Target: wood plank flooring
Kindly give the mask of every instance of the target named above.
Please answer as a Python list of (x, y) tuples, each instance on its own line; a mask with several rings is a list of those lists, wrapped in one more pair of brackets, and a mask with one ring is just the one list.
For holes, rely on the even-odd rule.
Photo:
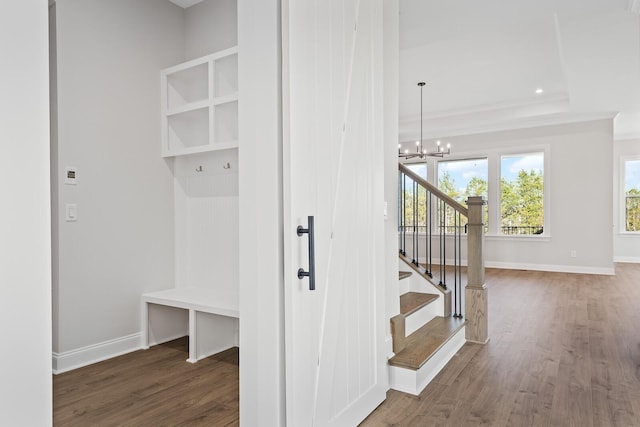
[[(418, 397), (389, 390), (385, 402), (363, 422), (361, 426), (574, 426), (579, 427), (640, 426), (640, 264), (617, 264), (617, 276), (601, 276), (488, 269), (490, 340), (486, 346), (468, 343)], [(234, 349), (194, 364), (186, 363), (188, 342), (184, 339), (116, 358), (54, 377), (54, 426), (238, 426), (238, 350)]]
[(55, 376), (53, 380), (54, 394), (54, 426), (155, 426), (239, 426), (239, 409), (238, 348), (234, 348), (192, 364), (185, 361), (188, 356), (188, 338), (181, 339), (153, 347), (145, 351), (139, 351)]
[(386, 400), (360, 426), (570, 426), (583, 427), (640, 426), (640, 264), (616, 264), (617, 276), (607, 276), (487, 269), (486, 282), (489, 289), (489, 341), (488, 345), (467, 344), (418, 397), (389, 390)]

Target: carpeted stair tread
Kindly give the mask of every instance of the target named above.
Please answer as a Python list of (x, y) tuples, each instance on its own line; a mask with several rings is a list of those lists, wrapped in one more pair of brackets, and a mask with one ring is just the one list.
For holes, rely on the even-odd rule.
[(396, 366), (414, 370), (418, 370), (425, 363), (457, 332), (464, 326), (465, 320), (461, 318), (449, 317), (435, 317), (435, 318), (417, 330), (406, 338), (406, 347), (389, 360), (389, 365)]

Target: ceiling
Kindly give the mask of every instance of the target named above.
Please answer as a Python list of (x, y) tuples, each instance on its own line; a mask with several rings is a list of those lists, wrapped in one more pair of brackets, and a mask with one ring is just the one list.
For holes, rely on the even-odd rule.
[[(417, 83), (424, 80), (423, 129), (425, 138), (432, 138), (614, 116), (614, 132), (617, 139), (640, 137), (640, 0), (474, 0), (400, 0), (400, 141), (416, 140), (420, 133), (420, 94)], [(542, 93), (536, 94), (536, 89), (544, 89)]]

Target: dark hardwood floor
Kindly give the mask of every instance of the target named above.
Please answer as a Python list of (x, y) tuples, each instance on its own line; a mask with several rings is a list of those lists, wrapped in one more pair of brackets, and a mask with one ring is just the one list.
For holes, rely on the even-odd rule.
[[(488, 269), (486, 280), (489, 290), (490, 342), (486, 345), (466, 344), (448, 365), (418, 397), (389, 390), (385, 402), (360, 425), (365, 426), (572, 426), (580, 427), (640, 426), (640, 264), (617, 264), (617, 276), (603, 276)], [(54, 377), (54, 425), (59, 426), (221, 426), (238, 425), (238, 349), (233, 349), (195, 364), (187, 364), (187, 340), (184, 339), (136, 352)]]
[(617, 264), (615, 276), (607, 276), (487, 269), (486, 282), (489, 289), (489, 328), (490, 341), (487, 345), (467, 344), (420, 395), (416, 397), (393, 391), (387, 392), (387, 400), (360, 425), (371, 426), (571, 426), (579, 427), (640, 426), (640, 264)]
[(54, 426), (76, 426), (80, 427), (99, 426), (237, 426), (239, 415), (238, 349), (234, 348), (193, 364), (186, 362), (188, 355), (188, 338), (181, 339), (153, 347), (145, 351), (139, 351), (55, 376), (53, 380), (54, 394)]

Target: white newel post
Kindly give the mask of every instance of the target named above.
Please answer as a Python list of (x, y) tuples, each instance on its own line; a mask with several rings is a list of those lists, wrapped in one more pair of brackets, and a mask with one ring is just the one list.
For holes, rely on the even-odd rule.
[(480, 196), (468, 198), (468, 246), (467, 250), (468, 268), (468, 282), (465, 289), (465, 295), (466, 339), (469, 341), (484, 344), (488, 341), (488, 292), (485, 283), (485, 273), (483, 252), (484, 238), (483, 207), (487, 202)]

